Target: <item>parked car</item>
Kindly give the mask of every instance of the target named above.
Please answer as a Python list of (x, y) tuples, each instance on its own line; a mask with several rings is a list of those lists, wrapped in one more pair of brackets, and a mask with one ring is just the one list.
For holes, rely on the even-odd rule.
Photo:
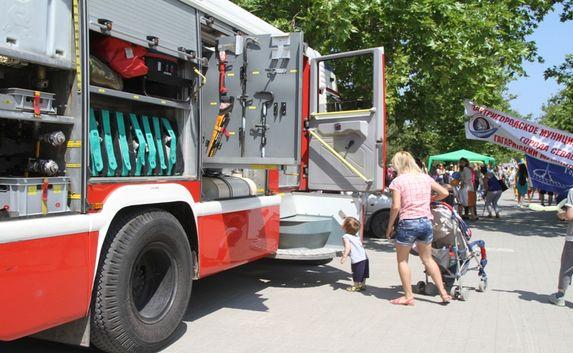
[(372, 237), (382, 238), (385, 234), (389, 219), (389, 213), (392, 202), (390, 191), (387, 189), (381, 193), (372, 193), (367, 196), (366, 209), (366, 219), (365, 228), (366, 234)]

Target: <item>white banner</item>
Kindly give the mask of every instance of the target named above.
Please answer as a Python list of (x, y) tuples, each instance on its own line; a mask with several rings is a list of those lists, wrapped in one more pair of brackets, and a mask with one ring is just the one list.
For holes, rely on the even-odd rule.
[(535, 123), (513, 117), (508, 114), (484, 106), (480, 106), (470, 101), (465, 101), (465, 113), (470, 119), (465, 124), (466, 138), (494, 143), (526, 154), (533, 157), (554, 163), (573, 168), (573, 134), (543, 126)]

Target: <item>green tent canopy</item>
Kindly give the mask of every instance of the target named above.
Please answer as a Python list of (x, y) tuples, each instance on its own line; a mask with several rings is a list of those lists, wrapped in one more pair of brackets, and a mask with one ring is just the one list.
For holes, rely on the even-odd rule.
[(462, 149), (460, 150), (438, 155), (430, 156), (428, 162), (428, 168), (430, 168), (434, 162), (444, 162), (459, 161), (460, 158), (465, 158), (472, 162), (482, 162), (486, 164), (495, 164), (495, 158), (489, 156), (483, 155), (470, 151)]

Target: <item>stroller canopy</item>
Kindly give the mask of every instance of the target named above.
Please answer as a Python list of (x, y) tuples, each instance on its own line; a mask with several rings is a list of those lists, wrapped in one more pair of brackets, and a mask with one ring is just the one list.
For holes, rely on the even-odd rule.
[(454, 151), (443, 154), (438, 155), (430, 156), (428, 162), (428, 168), (430, 168), (434, 162), (442, 162), (459, 161), (460, 158), (465, 158), (472, 162), (482, 162), (486, 164), (495, 164), (495, 158), (488, 156), (479, 154), (468, 150), (462, 149), (463, 150)]

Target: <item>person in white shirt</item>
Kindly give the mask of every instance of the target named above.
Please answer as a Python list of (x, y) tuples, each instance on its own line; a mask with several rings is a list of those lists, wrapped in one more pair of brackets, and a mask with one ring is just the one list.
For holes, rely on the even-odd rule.
[(346, 217), (343, 222), (342, 227), (346, 234), (344, 234), (342, 238), (344, 245), (344, 251), (341, 260), (342, 265), (350, 255), (351, 261), (352, 276), (354, 282), (353, 286), (348, 287), (347, 290), (353, 292), (358, 292), (366, 289), (365, 284), (367, 278), (369, 278), (369, 263), (361, 238), (357, 235), (360, 228), (360, 223), (356, 218), (350, 217)]

